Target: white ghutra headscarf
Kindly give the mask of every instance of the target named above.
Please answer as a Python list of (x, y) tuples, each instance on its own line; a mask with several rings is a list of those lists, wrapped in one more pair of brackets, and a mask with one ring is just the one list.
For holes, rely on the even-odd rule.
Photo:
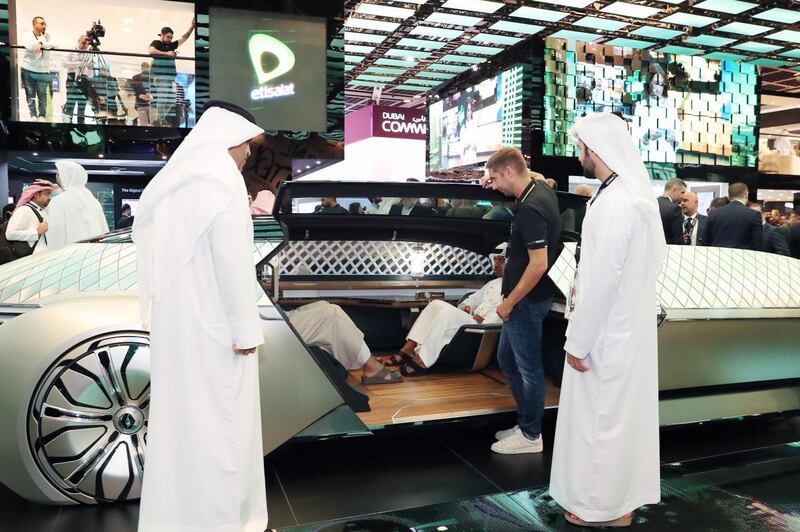
[(67, 160), (60, 160), (55, 163), (60, 181), (64, 191), (54, 197), (48, 207), (49, 223), (50, 227), (47, 234), (48, 240), (48, 248), (53, 249), (58, 246), (98, 236), (108, 232), (109, 228), (101, 204), (92, 194), (87, 187), (88, 175), (85, 169), (77, 163)]
[(617, 175), (615, 186), (625, 187), (628, 197), (633, 199), (633, 205), (642, 212), (645, 223), (637, 230), (646, 231), (648, 235), (646, 240), (652, 246), (649, 255), (653, 268), (660, 272), (667, 251), (665, 238), (657, 201), (651, 186), (650, 178), (641, 156), (628, 130), (627, 123), (622, 117), (609, 113), (599, 113), (578, 119), (569, 133), (576, 141), (580, 140), (590, 149)]
[(192, 258), (197, 243), (218, 214), (230, 208), (235, 208), (234, 201), (240, 198), (247, 213), (247, 195), (242, 175), (227, 149), (240, 145), (263, 133), (262, 129), (244, 117), (221, 107), (211, 107), (206, 110), (165, 166), (146, 187), (139, 202), (133, 226), (133, 239), (137, 247), (137, 265), (140, 314), (145, 322), (149, 321), (151, 303), (158, 301), (180, 271)]

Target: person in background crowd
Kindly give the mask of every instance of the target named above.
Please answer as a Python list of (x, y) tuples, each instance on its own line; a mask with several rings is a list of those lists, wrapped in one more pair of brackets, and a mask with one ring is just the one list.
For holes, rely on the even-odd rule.
[(13, 203), (3, 206), (2, 211), (2, 217), (0, 217), (0, 223), (7, 222), (11, 217), (15, 206)]
[(270, 190), (264, 189), (259, 191), (254, 199), (250, 195), (250, 214), (267, 215), (271, 214), (274, 206), (275, 196)]
[(363, 214), (363, 209), (360, 203), (361, 202), (354, 202), (349, 205), (348, 210), (349, 214), (351, 214), (358, 215)]
[(541, 428), (544, 406), (544, 380), (542, 360), (542, 323), (551, 306), (555, 286), (546, 274), (560, 253), (560, 215), (556, 193), (541, 180), (531, 179), (527, 165), (520, 151), (515, 148), (501, 148), (490, 157), (486, 165), (488, 176), (483, 182), (483, 186), (517, 198), (519, 206), (512, 223), (511, 233), (506, 252), (507, 260), (503, 275), (502, 292), (504, 299), (496, 309), (496, 314), (504, 321), (497, 351), (498, 362), (508, 381), (517, 405), (517, 426), (497, 432), (497, 440), (491, 447), (492, 451), (504, 454), (537, 453), (544, 451)]
[(709, 216), (716, 209), (730, 203), (730, 199), (726, 196), (723, 196), (712, 199), (707, 210), (707, 215)]
[(557, 181), (551, 178), (547, 178), (544, 180), (547, 185), (554, 190), (558, 189)]
[(378, 197), (372, 197), (368, 198), (369, 204), (365, 210), (365, 214), (379, 214), (382, 198)]
[(452, 200), (455, 201), (459, 201), (458, 206), (454, 206), (446, 212), (446, 217), (469, 218), (482, 218), (487, 211), (477, 205), (475, 200), (467, 199), (460, 200)]
[[(583, 207), (567, 209), (561, 214), (562, 228), (563, 231), (569, 231), (581, 234), (583, 222), (586, 212), (586, 204)], [(581, 195), (587, 197), (591, 197), (593, 193), (592, 187), (587, 184), (578, 184), (575, 190), (575, 194)]]
[(709, 216), (706, 233), (707, 245), (718, 247), (725, 247), (754, 250), (758, 251), (762, 249), (762, 218), (759, 213), (747, 208), (748, 188), (744, 183), (734, 183), (729, 186), (730, 203), (714, 210)]
[(25, 188), (6, 228), (6, 239), (10, 241), (20, 241), (27, 242), (32, 249), (32, 254), (38, 254), (47, 250), (48, 246), (47, 233), (49, 229), (47, 208), (51, 200), (51, 195), (55, 189), (55, 185), (45, 185), (41, 180)]
[(151, 78), (159, 124), (168, 125), (167, 118), (176, 102), (176, 92), (175, 83), (177, 73), (175, 59), (179, 46), (186, 42), (193, 32), (196, 25), (194, 19), (190, 27), (177, 41), (173, 41), (174, 33), (170, 27), (166, 26), (162, 28), (158, 39), (151, 42), (148, 49), (148, 54), (154, 57), (151, 68)]
[(492, 208), (481, 218), (489, 220), (509, 222), (513, 220), (513, 212), (511, 208), (514, 205), (513, 202), (492, 202)]
[(374, 357), (364, 341), (364, 335), (340, 306), (323, 301), (317, 301), (286, 312), (289, 321), (306, 344), (319, 347), (329, 353), (347, 370), (363, 370), (362, 384), (392, 384), (404, 381), (402, 375), (397, 371), (390, 370)]
[(570, 132), (579, 147), (579, 159), (587, 177), (595, 176), (602, 184), (589, 207), (583, 227), (581, 255), (574, 284), (567, 304), (566, 363), (560, 394), (549, 489), (554, 500), (566, 510), (565, 519), (574, 525), (593, 527), (627, 527), (632, 523), (632, 512), (643, 505), (660, 503), (660, 474), (658, 400), (658, 356), (657, 325), (653, 317), (657, 302), (657, 282), (667, 251), (658, 205), (653, 196), (650, 178), (624, 120), (609, 113), (600, 113), (579, 119)]
[(683, 194), (681, 201), (681, 208), (683, 216), (683, 244), (693, 246), (704, 245), (706, 238), (706, 228), (708, 217), (698, 213), (698, 198), (695, 192), (687, 192)]
[(76, 51), (69, 53), (68, 60), (63, 63), (67, 71), (66, 84), (66, 92), (67, 90), (66, 102), (62, 108), (65, 121), (71, 123), (74, 116), (77, 117), (77, 123), (82, 124), (85, 122), (85, 108), (89, 100), (79, 84), (79, 77), (91, 77), (91, 67), (84, 67), (84, 72), (81, 71), (81, 66), (87, 58), (87, 53), (90, 49), (90, 43), (89, 38), (84, 34), (80, 34), (75, 50)]
[(116, 222), (115, 227), (117, 230), (127, 228), (132, 226), (134, 222), (134, 218), (132, 215), (132, 210), (129, 204), (122, 204), (120, 212), (121, 216)]
[(402, 198), (402, 201), (392, 205), (389, 211), (388, 215), (401, 216), (436, 216), (439, 214), (434, 209), (425, 205), (421, 204), (417, 198)]
[(678, 178), (670, 179), (665, 185), (664, 194), (658, 197), (658, 202), (662, 224), (667, 244), (675, 244), (680, 245), (684, 243), (683, 236), (683, 219), (680, 205), (681, 197), (687, 188), (685, 182)]
[(788, 235), (788, 239), (790, 250), (791, 256), (795, 258), (800, 259), (800, 223), (789, 224)]
[(776, 227), (766, 221), (768, 213), (763, 213), (763, 205), (758, 202), (751, 202), (749, 207), (760, 214), (762, 218), (762, 244), (761, 251), (772, 253), (784, 256), (791, 256), (788, 240), (789, 236), (789, 230), (781, 226)]
[(407, 336), (407, 341), (397, 354), (386, 364), (400, 367), (401, 373), (406, 376), (425, 375), (436, 362), (442, 350), (452, 339), (462, 325), (502, 323), (495, 310), (501, 302), (502, 276), (505, 263), (505, 251), (507, 244), (502, 242), (491, 256), (496, 279), (488, 282), (479, 290), (468, 297), (456, 307), (442, 300), (433, 300), (424, 308), (413, 324)]
[(21, 66), (21, 77), (26, 99), (32, 121), (46, 121), (48, 94), (51, 82), (49, 58), (49, 52), (45, 51), (57, 47), (47, 32), (47, 27), (44, 17), (37, 16), (32, 19), (32, 31), (23, 35), (22, 42), (25, 51), (22, 57)]
[(50, 229), (48, 233), (48, 245), (52, 250), (63, 245), (94, 237), (108, 232), (109, 228), (102, 207), (99, 202), (91, 193), (86, 186), (88, 179), (88, 174), (82, 166), (72, 161), (62, 160), (55, 163), (58, 172), (56, 177), (58, 185), (63, 191), (52, 199), (48, 209)]
[(151, 111), (152, 94), (150, 93), (151, 81), (150, 63), (145, 61), (140, 64), (141, 71), (133, 76), (130, 81), (130, 86), (135, 97), (134, 108), (137, 113), (137, 124), (141, 126), (151, 124), (150, 110)]
[(321, 197), (321, 203), (315, 211), (315, 213), (320, 214), (349, 214), (348, 210), (340, 205), (339, 205), (336, 197)]

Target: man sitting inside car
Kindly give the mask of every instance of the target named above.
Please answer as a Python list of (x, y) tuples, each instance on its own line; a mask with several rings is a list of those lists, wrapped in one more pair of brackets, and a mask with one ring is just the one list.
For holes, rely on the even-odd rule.
[(374, 357), (364, 341), (364, 335), (345, 312), (338, 306), (322, 300), (300, 307), (287, 313), (290, 322), (307, 345), (319, 347), (331, 355), (347, 370), (363, 369), (362, 384), (389, 384), (402, 382), (403, 378), (399, 372), (390, 370)]
[(407, 376), (419, 376), (429, 372), (431, 367), (435, 364), (442, 350), (451, 340), (461, 326), (468, 325), (498, 323), (502, 322), (495, 310), (502, 300), (501, 289), (503, 269), (505, 264), (505, 253), (506, 243), (502, 243), (496, 249), (494, 254), (490, 255), (492, 259), (496, 278), (485, 285), (477, 292), (471, 295), (456, 307), (444, 301), (434, 300), (422, 311), (410, 329), (406, 342), (398, 354), (387, 361), (387, 365), (400, 367), (401, 374)]

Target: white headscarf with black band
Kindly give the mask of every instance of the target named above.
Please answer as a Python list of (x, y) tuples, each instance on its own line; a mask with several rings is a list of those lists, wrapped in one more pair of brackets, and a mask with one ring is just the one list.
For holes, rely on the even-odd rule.
[(647, 241), (651, 243), (652, 249), (650, 254), (652, 267), (658, 271), (662, 268), (667, 249), (656, 197), (652, 190), (650, 178), (641, 156), (628, 130), (627, 123), (624, 119), (611, 113), (599, 113), (579, 119), (571, 129), (570, 133), (573, 139), (580, 141), (597, 155), (617, 176), (614, 186), (625, 188), (629, 197), (633, 199), (634, 206), (644, 213), (645, 225), (640, 229), (648, 232)]
[[(240, 114), (215, 106), (207, 109), (164, 167), (146, 187), (139, 202), (133, 228), (133, 239), (137, 247), (137, 265), (140, 314), (145, 322), (149, 321), (150, 307), (167, 290), (177, 274), (193, 255), (198, 240), (210, 226), (217, 215), (228, 208), (236, 195), (237, 190), (245, 188), (244, 179), (227, 150), (250, 140), (265, 131)], [(193, 184), (202, 183), (207, 191), (209, 184), (215, 194), (191, 194)], [(186, 200), (191, 195), (191, 206), (187, 209)]]

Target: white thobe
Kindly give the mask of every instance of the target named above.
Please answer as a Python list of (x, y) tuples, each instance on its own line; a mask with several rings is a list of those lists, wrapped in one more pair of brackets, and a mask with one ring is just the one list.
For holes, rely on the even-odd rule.
[(371, 354), (369, 349), (364, 340), (364, 335), (347, 314), (337, 305), (330, 304), (326, 301), (318, 301), (287, 312), (290, 322), (307, 345), (320, 347), (333, 356), (347, 370), (361, 369), (367, 362)]
[(48, 216), (47, 209), (41, 209), (35, 203), (31, 202), (20, 207), (16, 208), (12, 216), (7, 225), (6, 232), (6, 239), (14, 241), (24, 241), (34, 248), (32, 254), (37, 254), (42, 253), (47, 250), (48, 245), (47, 232), (43, 235), (38, 234), (37, 229), (40, 222), (31, 208), (35, 209), (46, 223)]
[[(264, 343), (253, 283), (255, 273), (251, 253), (253, 233), (245, 190), (243, 185), (237, 192), (232, 205), (216, 216), (208, 229), (199, 238), (190, 261), (183, 266), (160, 298), (152, 303), (151, 358), (151, 391), (146, 461), (138, 532), (261, 532), (268, 526), (264, 479), (258, 368), (258, 355), (241, 356), (233, 353), (232, 347), (249, 348)], [(202, 190), (203, 183), (194, 184), (192, 194), (215, 194), (215, 189)], [(191, 208), (189, 198), (185, 208)]]
[(67, 244), (91, 238), (107, 233), (109, 229), (102, 207), (99, 202), (93, 196), (89, 202), (86, 197), (78, 198), (68, 189), (52, 199), (48, 208), (50, 229), (48, 233), (48, 243), (51, 249)]
[(648, 266), (652, 244), (646, 241), (644, 215), (631, 201), (624, 188), (610, 185), (588, 210), (584, 223), (580, 260), (575, 292), (575, 310), (569, 321), (565, 351), (587, 361), (590, 369), (582, 374), (565, 364), (559, 405), (549, 492), (562, 507), (586, 521), (605, 521), (618, 518), (643, 505), (660, 501), (656, 299), (656, 279), (659, 272)]
[[(428, 369), (435, 364), (442, 350), (451, 340), (461, 326), (477, 324), (475, 316), (480, 316), (484, 318), (483, 323), (501, 323), (495, 310), (502, 300), (501, 289), (503, 280), (499, 278), (489, 282), (462, 302), (458, 308), (442, 300), (431, 301), (419, 315), (410, 329), (407, 339), (414, 341), (417, 345), (415, 352), (425, 364)], [(471, 306), (470, 314), (460, 309)]]

